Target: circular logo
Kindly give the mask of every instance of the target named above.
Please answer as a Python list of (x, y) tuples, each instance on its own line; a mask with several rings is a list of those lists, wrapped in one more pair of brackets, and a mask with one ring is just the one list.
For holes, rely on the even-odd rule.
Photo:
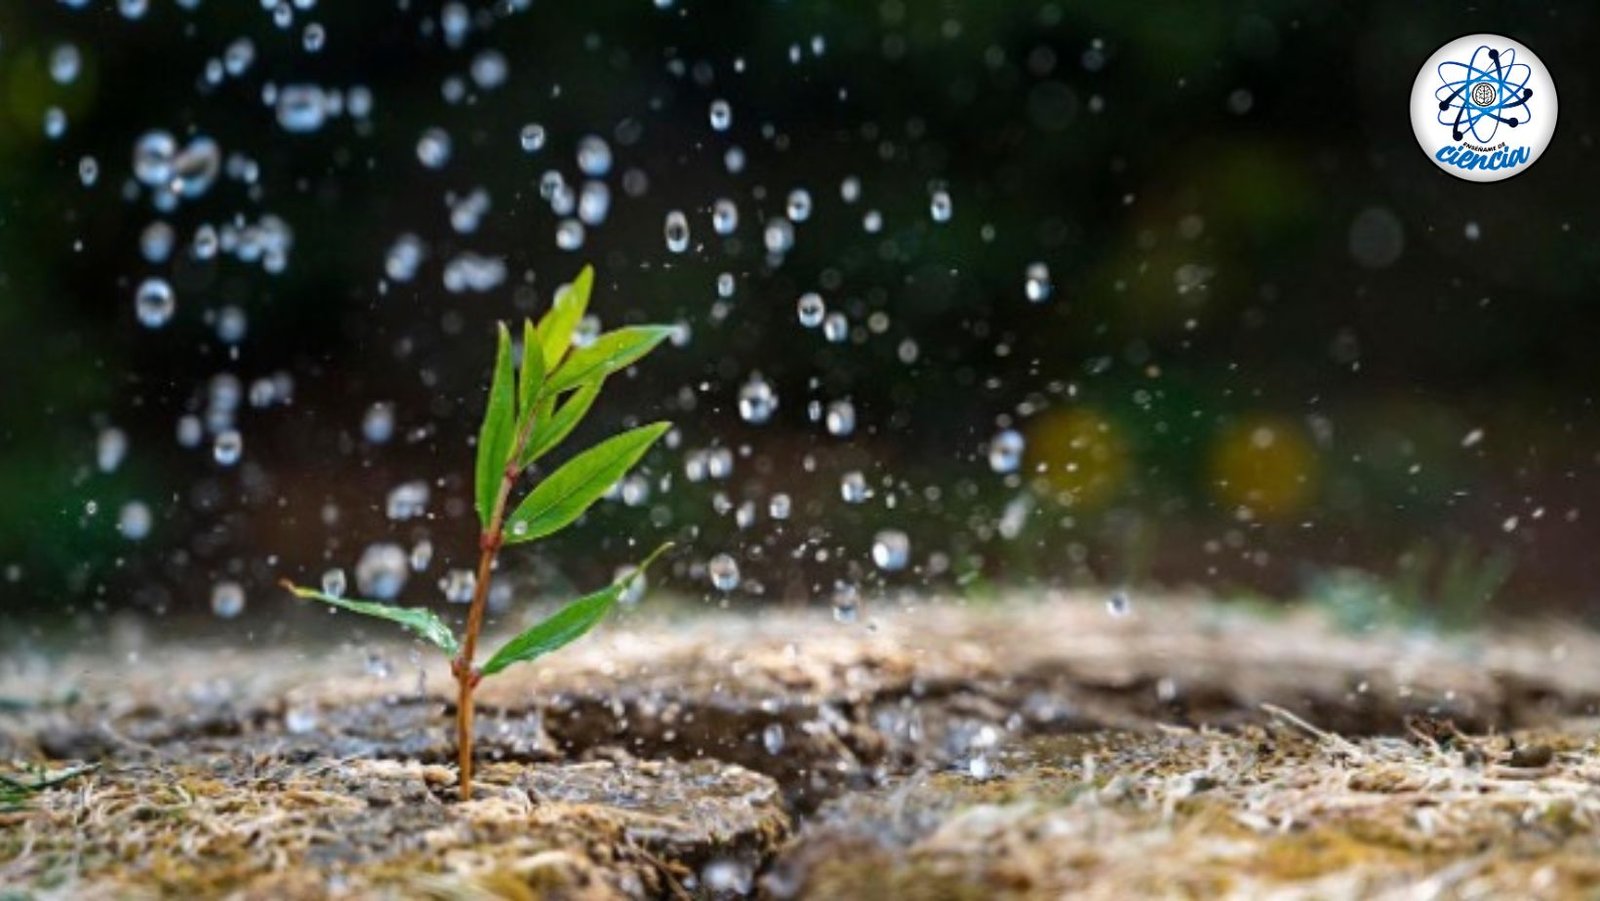
[(1438, 49), (1421, 68), (1412, 89), (1410, 112), (1414, 133), (1422, 149), (1440, 168), (1462, 179), (1481, 182), (1499, 181), (1519, 173), (1533, 164), (1548, 146), (1556, 126), (1557, 100), (1553, 82), (1539, 58), (1518, 41), (1498, 35), (1477, 34), (1460, 37)]

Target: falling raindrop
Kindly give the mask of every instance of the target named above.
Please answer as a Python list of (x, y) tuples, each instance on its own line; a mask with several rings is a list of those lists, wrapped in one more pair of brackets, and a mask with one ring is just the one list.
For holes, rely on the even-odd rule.
[(849, 321), (842, 312), (832, 312), (827, 315), (823, 322), (823, 332), (825, 339), (831, 343), (841, 343), (848, 339), (849, 333)]
[(97, 182), (99, 173), (99, 164), (93, 156), (86, 155), (80, 158), (78, 170), (81, 183), (86, 187), (91, 187)]
[(588, 135), (580, 140), (577, 151), (577, 161), (579, 168), (585, 175), (596, 178), (605, 177), (612, 165), (612, 153), (608, 144), (600, 136)]
[(158, 278), (149, 278), (140, 283), (135, 293), (135, 303), (137, 318), (147, 328), (160, 328), (168, 322), (175, 312), (176, 302), (175, 296), (170, 286), (165, 280)]
[(398, 485), (389, 492), (386, 499), (386, 515), (390, 520), (403, 521), (425, 515), (430, 493), (428, 484), (421, 480), (413, 480)]
[(323, 573), (320, 580), (322, 592), (333, 597), (342, 597), (347, 589), (347, 580), (345, 572), (342, 568), (335, 567), (327, 570)]
[(1015, 430), (1008, 429), (999, 433), (991, 440), (988, 452), (989, 467), (995, 472), (1004, 474), (1016, 471), (1021, 464), (1025, 443), (1023, 436)]
[(476, 576), (472, 570), (460, 568), (451, 568), (439, 582), (439, 586), (447, 602), (463, 604), (471, 601), (475, 590), (476, 582)]
[(452, 151), (452, 143), (450, 135), (441, 128), (433, 127), (425, 130), (419, 138), (416, 147), (416, 154), (420, 162), (429, 169), (440, 169), (449, 162)]
[(433, 553), (433, 546), (430, 540), (424, 539), (417, 542), (412, 549), (409, 556), (409, 564), (412, 571), (419, 572), (425, 571), (431, 564)]
[(734, 590), (740, 582), (740, 573), (738, 565), (732, 556), (725, 553), (720, 553), (713, 557), (707, 565), (707, 572), (714, 587), (723, 592), (728, 592)]
[(216, 616), (225, 619), (231, 619), (238, 616), (243, 611), (246, 601), (245, 594), (241, 586), (237, 582), (229, 581), (223, 581), (215, 584), (212, 590), (210, 601), (211, 609)]
[(710, 126), (716, 131), (721, 132), (728, 130), (731, 124), (732, 115), (730, 106), (726, 100), (718, 99), (711, 103), (709, 111)]
[(769, 253), (782, 254), (786, 253), (792, 248), (794, 240), (794, 232), (793, 225), (789, 219), (779, 217), (772, 220), (766, 224), (763, 234), (764, 244)]
[(777, 493), (770, 498), (768, 504), (768, 515), (775, 520), (787, 520), (791, 513), (792, 502), (789, 495), (785, 493)]
[(930, 214), (933, 220), (938, 223), (945, 223), (951, 218), (953, 210), (952, 203), (949, 193), (943, 189), (933, 192), (930, 202)]
[(542, 149), (546, 142), (547, 135), (543, 125), (536, 123), (527, 123), (521, 129), (519, 135), (520, 144), (523, 151), (530, 154), (535, 153)]
[(842, 476), (840, 482), (840, 491), (841, 497), (846, 503), (857, 504), (864, 502), (870, 497), (871, 492), (867, 485), (864, 475), (859, 471), (851, 470)]
[(815, 292), (807, 292), (800, 297), (797, 303), (797, 314), (800, 324), (807, 328), (814, 328), (822, 323), (826, 314), (826, 306), (821, 296)]
[(242, 437), (239, 431), (235, 429), (226, 429), (215, 436), (213, 443), (213, 457), (217, 463), (226, 466), (231, 466), (238, 462), (242, 454)]
[(781, 753), (785, 744), (786, 737), (783, 725), (779, 723), (771, 723), (764, 728), (762, 734), (762, 744), (769, 754), (774, 755)]
[(844, 582), (836, 583), (831, 600), (833, 617), (837, 622), (847, 624), (857, 622), (859, 615), (860, 600), (858, 587), (853, 584)]
[(688, 248), (690, 240), (689, 226), (685, 216), (680, 210), (673, 210), (667, 214), (664, 225), (664, 235), (668, 250), (673, 253), (682, 253)]
[(98, 433), (96, 444), (96, 461), (98, 469), (105, 474), (116, 470), (125, 456), (128, 446), (126, 434), (120, 429), (109, 426)]
[(355, 567), (356, 584), (360, 595), (386, 600), (395, 598), (406, 583), (408, 559), (406, 553), (399, 545), (390, 543), (375, 543), (365, 548)]
[(1113, 593), (1106, 601), (1106, 609), (1111, 616), (1120, 618), (1128, 615), (1131, 611), (1131, 602), (1126, 592), (1119, 590)]
[(839, 437), (848, 437), (853, 433), (856, 426), (856, 413), (852, 402), (846, 398), (830, 402), (827, 407), (825, 425), (829, 434)]
[(802, 188), (796, 188), (790, 192), (787, 199), (786, 212), (790, 221), (798, 223), (806, 221), (810, 217), (812, 210), (812, 199), (810, 193)]
[(1031, 303), (1042, 303), (1050, 299), (1054, 290), (1048, 265), (1042, 262), (1034, 262), (1027, 266), (1025, 276), (1025, 296)]
[(721, 198), (716, 201), (713, 206), (713, 227), (717, 234), (724, 236), (730, 235), (736, 230), (739, 220), (738, 207), (732, 200)]
[(778, 406), (778, 396), (770, 384), (761, 377), (759, 373), (754, 373), (740, 389), (738, 405), (741, 418), (752, 424), (764, 424), (769, 420)]
[(736, 284), (734, 276), (730, 273), (724, 272), (718, 275), (716, 282), (716, 289), (718, 297), (725, 299), (733, 296), (735, 292)]
[(152, 515), (149, 507), (141, 501), (129, 501), (120, 508), (117, 527), (123, 537), (135, 541), (145, 538), (151, 529)]
[(908, 563), (910, 548), (909, 539), (904, 531), (890, 529), (879, 531), (875, 536), (872, 551), (872, 559), (877, 567), (887, 572), (903, 570)]

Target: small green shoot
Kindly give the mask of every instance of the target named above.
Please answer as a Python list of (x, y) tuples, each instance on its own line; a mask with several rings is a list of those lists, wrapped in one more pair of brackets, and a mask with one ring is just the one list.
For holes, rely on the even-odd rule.
[(663, 421), (626, 431), (577, 454), (538, 483), (512, 508), (511, 496), (525, 470), (566, 439), (593, 404), (608, 377), (640, 360), (672, 333), (669, 326), (633, 326), (602, 334), (586, 347), (572, 348), (572, 337), (588, 306), (595, 273), (587, 265), (573, 282), (557, 291), (551, 308), (538, 323), (523, 322), (521, 365), (513, 363), (511, 332), (502, 324), (499, 328), (496, 357), (484, 419), (479, 432), (474, 473), (474, 499), (481, 526), (477, 578), (465, 630), (459, 637), (431, 610), (341, 598), (283, 582), (294, 595), (399, 624), (438, 647), (452, 659), (452, 672), (458, 684), (457, 727), (461, 799), (470, 799), (472, 787), (473, 692), (482, 678), (557, 650), (588, 632), (600, 622), (643, 571), (670, 545), (662, 545), (622, 580), (575, 601), (511, 640), (479, 667), (475, 660), (493, 566), (501, 546), (543, 539), (568, 527), (618, 482), (671, 426)]

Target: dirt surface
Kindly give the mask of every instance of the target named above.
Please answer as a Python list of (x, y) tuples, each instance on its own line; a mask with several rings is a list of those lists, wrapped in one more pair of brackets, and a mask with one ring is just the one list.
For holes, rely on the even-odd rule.
[[(325, 894), (461, 897), (958, 897), (1171, 894), (1367, 897), (1388, 891), (1453, 896), (1508, 892), (1565, 897), (1600, 878), (1600, 751), (1592, 721), (1600, 695), (1600, 637), (1557, 624), (1448, 639), (1400, 633), (1340, 634), (1313, 614), (1273, 617), (1199, 603), (1142, 601), (1128, 617), (1109, 617), (1100, 598), (973, 606), (942, 602), (885, 610), (846, 625), (814, 611), (625, 618), (558, 656), (484, 684), (478, 722), (484, 789), (470, 805), (454, 801), (448, 672), (407, 643), (182, 646), (123, 635), (112, 658), (6, 656), (0, 668), (0, 771), (26, 784), (30, 767), (99, 766), (15, 800), (0, 817), (0, 889), (49, 895), (310, 897)], [(325, 619), (304, 619), (304, 635), (329, 632)]]

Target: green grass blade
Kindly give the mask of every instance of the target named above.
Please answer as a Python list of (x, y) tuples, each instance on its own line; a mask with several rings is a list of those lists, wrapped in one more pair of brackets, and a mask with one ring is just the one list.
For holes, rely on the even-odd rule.
[(429, 609), (417, 607), (399, 607), (373, 602), (345, 599), (294, 585), (286, 580), (281, 585), (299, 598), (320, 601), (345, 610), (380, 619), (388, 620), (414, 632), (443, 650), (452, 657), (458, 653), (459, 647), (456, 637), (448, 626)]
[(519, 422), (533, 409), (545, 376), (544, 354), (531, 321), (524, 320), (522, 360), (519, 375), (517, 395), (517, 417)]
[(502, 323), (498, 328), (498, 345), (494, 372), (484, 418), (479, 435), (475, 472), (475, 500), (481, 523), (487, 529), (515, 437), (515, 391), (509, 332)]
[(601, 379), (581, 385), (557, 408), (555, 395), (547, 396), (539, 405), (534, 426), (520, 462), (524, 466), (529, 465), (560, 444), (580, 422), (592, 406), (603, 386), (605, 380)]
[(556, 613), (515, 637), (502, 647), (486, 662), (481, 671), (484, 676), (492, 675), (516, 663), (530, 661), (560, 648), (585, 634), (601, 621), (636, 579), (640, 578), (655, 559), (672, 545), (667, 543), (658, 548), (626, 576), (606, 588), (571, 602)]
[(589, 304), (594, 277), (593, 267), (586, 264), (571, 284), (562, 286), (557, 291), (550, 310), (541, 318), (536, 329), (546, 366), (552, 368), (558, 367), (570, 346), (572, 337)]
[(648, 325), (627, 327), (601, 335), (589, 346), (578, 349), (549, 376), (543, 390), (547, 395), (555, 395), (605, 377), (632, 364), (653, 349), (674, 332), (671, 326)]
[(506, 522), (505, 541), (509, 544), (531, 541), (557, 532), (575, 520), (619, 480), (672, 425), (667, 422), (659, 422), (617, 435), (575, 456), (538, 485), (518, 506)]

